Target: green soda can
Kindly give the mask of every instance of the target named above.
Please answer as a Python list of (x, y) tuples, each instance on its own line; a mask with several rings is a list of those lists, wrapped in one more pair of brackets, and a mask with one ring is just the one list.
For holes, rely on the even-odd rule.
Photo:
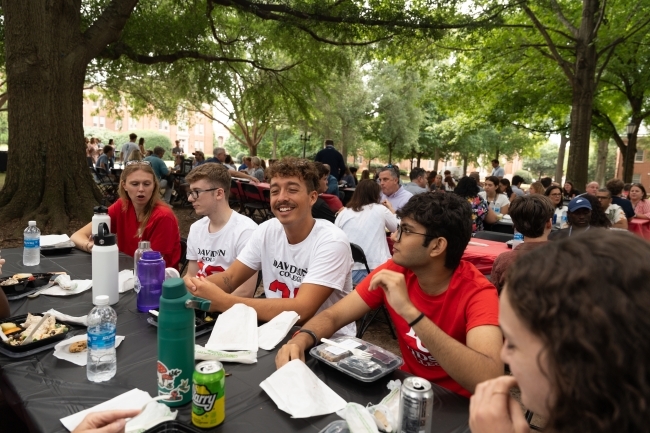
[(212, 360), (210, 361), (204, 361), (196, 365), (193, 375), (192, 418), (192, 423), (199, 428), (211, 428), (219, 425), (225, 420), (225, 372), (222, 365), (219, 361)]

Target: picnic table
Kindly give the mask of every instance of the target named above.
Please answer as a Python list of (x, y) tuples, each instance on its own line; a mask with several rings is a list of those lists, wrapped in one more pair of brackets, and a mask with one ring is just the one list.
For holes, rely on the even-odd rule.
[(638, 236), (647, 240), (650, 240), (650, 220), (637, 218), (633, 218), (628, 221), (628, 230)]

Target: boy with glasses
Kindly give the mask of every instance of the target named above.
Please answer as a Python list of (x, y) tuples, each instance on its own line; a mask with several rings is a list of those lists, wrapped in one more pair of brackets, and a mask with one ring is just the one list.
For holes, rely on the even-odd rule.
[(470, 396), (479, 382), (503, 375), (503, 363), (498, 359), (503, 337), (498, 326), (498, 296), (494, 287), (472, 264), (461, 259), (472, 233), (471, 207), (467, 201), (455, 194), (430, 193), (415, 195), (397, 214), (402, 219), (398, 229), (393, 235), (394, 247), (393, 258), (377, 268), (341, 301), (308, 321), (276, 355), (277, 368), (294, 359), (304, 360), (304, 352), (345, 324), (353, 322), (379, 306), (385, 305), (393, 321), (404, 362), (403, 370), (431, 381), (463, 396)]
[[(239, 302), (256, 309), (258, 320), (268, 321), (285, 311), (296, 311), (300, 316), (300, 323), (307, 321), (316, 313), (329, 307), (339, 301), (352, 290), (351, 273), (353, 262), (348, 238), (342, 230), (327, 221), (313, 218), (311, 209), (318, 197), (317, 187), (319, 179), (314, 163), (304, 159), (286, 158), (271, 165), (266, 171), (270, 179), (270, 205), (275, 217), (259, 225), (252, 235), (247, 245), (230, 267), (223, 272), (209, 276), (207, 280), (185, 277), (186, 286), (193, 294), (212, 301), (211, 311), (225, 311)], [(265, 299), (239, 297), (235, 290), (259, 270), (263, 272)], [(357, 326), (345, 323), (332, 331), (342, 335), (355, 336)]]
[(603, 210), (612, 224), (612, 228), (628, 229), (628, 221), (622, 208), (618, 205), (612, 203), (612, 196), (610, 191), (606, 188), (600, 188), (596, 194), (596, 196)]
[[(189, 261), (187, 275), (193, 277), (199, 276), (207, 277), (213, 274), (222, 272), (229, 268), (248, 243), (257, 226), (253, 220), (234, 211), (230, 207), (228, 201), (230, 192), (231, 178), (229, 171), (225, 166), (218, 164), (204, 164), (195, 168), (185, 177), (189, 185), (188, 199), (197, 214), (204, 217), (191, 225), (187, 241), (187, 251), (186, 256)], [(257, 280), (257, 272), (235, 290), (235, 295), (253, 297)]]

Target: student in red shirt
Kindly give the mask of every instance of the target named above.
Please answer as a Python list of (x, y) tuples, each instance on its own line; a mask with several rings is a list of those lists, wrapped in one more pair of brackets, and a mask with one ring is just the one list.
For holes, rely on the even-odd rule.
[[(150, 241), (152, 250), (160, 252), (164, 259), (167, 267), (177, 267), (180, 257), (180, 237), (178, 223), (175, 215), (168, 205), (164, 203), (160, 197), (159, 184), (153, 170), (147, 161), (130, 161), (122, 173), (120, 180), (119, 191), (120, 198), (109, 208), (108, 212), (111, 219), (111, 233), (116, 233), (119, 251), (132, 257), (138, 246), (138, 242), (144, 240)], [(92, 227), (90, 222), (72, 235), (71, 239), (79, 249), (90, 252), (94, 244), (91, 236)]]
[(307, 322), (279, 352), (276, 357), (277, 368), (294, 359), (304, 360), (304, 352), (312, 347), (323, 337), (328, 337), (342, 326), (361, 318), (368, 312), (384, 304), (388, 310), (397, 332), (398, 340), (405, 363), (402, 368), (408, 372), (424, 378), (468, 398), (479, 382), (502, 375), (504, 370), (499, 355), (503, 337), (498, 325), (498, 296), (495, 288), (472, 264), (460, 259), (472, 235), (471, 207), (464, 199), (453, 194), (431, 193), (415, 195), (397, 214), (401, 219), (401, 224), (392, 236), (395, 243), (393, 258), (377, 268), (349, 294), (345, 298)]

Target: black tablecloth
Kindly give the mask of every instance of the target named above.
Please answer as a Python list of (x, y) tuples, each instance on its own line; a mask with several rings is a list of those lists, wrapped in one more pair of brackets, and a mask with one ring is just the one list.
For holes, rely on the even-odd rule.
[[(146, 322), (147, 314), (137, 312), (135, 295), (132, 291), (121, 295), (118, 303), (113, 307), (118, 315), (117, 333), (127, 337), (117, 350), (117, 375), (110, 381), (98, 384), (87, 381), (85, 368), (54, 358), (52, 349), (24, 359), (11, 359), (0, 355), (0, 384), (6, 399), (34, 432), (67, 432), (58, 419), (98, 404), (134, 388), (142, 389), (156, 396), (157, 329)], [(258, 384), (275, 371), (274, 359), (276, 351), (259, 350), (257, 365), (225, 364), (226, 371), (232, 374), (226, 381), (226, 421), (211, 432), (317, 432), (332, 421), (339, 419), (335, 414), (305, 419), (294, 419), (278, 409)], [(345, 400), (362, 404), (377, 403), (388, 393), (387, 380), (406, 377), (403, 372), (397, 372), (371, 384), (360, 382), (309, 357), (307, 363), (314, 373)], [(77, 251), (62, 257), (42, 258), (39, 267), (22, 268), (22, 249), (4, 250), (1, 255), (8, 260), (2, 273), (11, 274), (19, 271), (42, 272), (65, 270), (75, 279), (91, 278), (90, 255)], [(468, 400), (434, 384), (435, 401), (433, 419), (433, 432), (468, 432)], [(91, 309), (91, 291), (65, 298), (42, 296), (35, 299), (11, 302), (12, 315), (43, 312), (50, 308), (72, 315), (84, 315)], [(191, 409), (188, 405), (179, 409), (179, 420), (189, 424)], [(120, 269), (132, 268), (132, 258), (120, 255)], [(209, 338), (205, 335), (197, 338), (197, 344), (205, 344)], [(73, 332), (85, 333), (83, 328)]]

